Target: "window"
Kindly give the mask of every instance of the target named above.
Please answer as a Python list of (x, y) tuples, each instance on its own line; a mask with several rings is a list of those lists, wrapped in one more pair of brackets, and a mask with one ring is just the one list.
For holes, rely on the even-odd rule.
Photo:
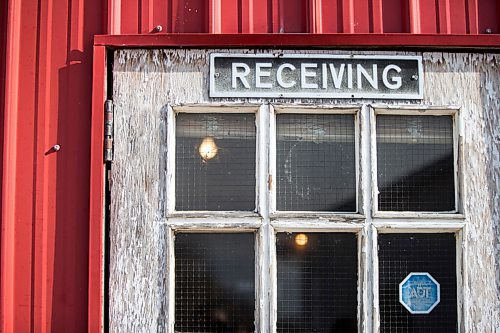
[(357, 210), (356, 203), (355, 128), (354, 114), (277, 114), (276, 122), (277, 148), (276, 154), (277, 166), (277, 210), (292, 211), (310, 211), (353, 212)]
[(276, 237), (278, 302), (277, 332), (357, 332), (357, 255), (357, 242), (355, 234), (343, 233), (278, 233)]
[(177, 114), (176, 125), (176, 210), (245, 211), (255, 211), (255, 177), (256, 139), (255, 114), (181, 114)]
[[(455, 235), (447, 233), (441, 234), (404, 234), (384, 234), (379, 236), (379, 269), (380, 301), (380, 322), (381, 332), (405, 331), (409, 330), (431, 332), (452, 332), (457, 331), (457, 295), (456, 272), (456, 244)], [(431, 313), (424, 315), (413, 315), (399, 303), (399, 283), (411, 272), (427, 272), (440, 283), (441, 297), (440, 303)]]
[[(460, 298), (456, 292), (461, 282), (459, 245), (463, 225), (459, 202), (458, 152), (456, 123), (457, 111), (450, 109), (413, 110), (409, 107), (311, 107), (263, 104), (242, 106), (180, 106), (169, 109), (167, 163), (167, 224), (173, 244), (169, 250), (169, 326), (174, 332), (314, 332), (431, 331), (456, 330), (460, 323)], [(441, 301), (429, 315), (413, 315), (398, 302), (398, 286), (411, 272), (428, 272), (442, 285)]]
[(377, 157), (377, 173), (379, 193), (378, 200), (378, 209), (382, 211), (455, 211), (454, 172), (453, 118), (448, 115), (437, 116), (391, 115), (382, 114), (377, 116), (376, 123)]
[(175, 270), (176, 281), (175, 288), (175, 304), (176, 310), (175, 331), (180, 332), (254, 332), (255, 278), (254, 247), (254, 233), (231, 233), (227, 234), (207, 233), (180, 233), (176, 235), (175, 246), (176, 265)]

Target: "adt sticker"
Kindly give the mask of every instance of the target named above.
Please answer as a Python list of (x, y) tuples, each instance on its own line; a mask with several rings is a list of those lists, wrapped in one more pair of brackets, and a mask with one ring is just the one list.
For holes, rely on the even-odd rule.
[(399, 301), (411, 314), (428, 314), (440, 303), (440, 284), (428, 273), (420, 273), (411, 273), (399, 284)]

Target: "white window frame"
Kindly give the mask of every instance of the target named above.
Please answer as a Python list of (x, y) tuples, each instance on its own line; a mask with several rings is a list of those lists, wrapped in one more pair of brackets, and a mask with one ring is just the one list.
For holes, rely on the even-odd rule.
[[(378, 233), (437, 233), (448, 232), (457, 234), (457, 290), (458, 328), (463, 332), (463, 296), (460, 291), (468, 278), (463, 275), (466, 226), (461, 212), (460, 196), (461, 190), (459, 138), (462, 134), (459, 118), (459, 107), (421, 107), (402, 105), (389, 106), (383, 105), (318, 105), (254, 103), (220, 103), (213, 104), (167, 105), (167, 116), (166, 189), (166, 237), (169, 245), (167, 251), (167, 286), (166, 301), (168, 305), (167, 331), (174, 332), (175, 309), (175, 268), (174, 241), (176, 232), (253, 232), (255, 236), (255, 328), (257, 332), (276, 332), (277, 314), (277, 277), (276, 232), (327, 232), (331, 233), (346, 232), (356, 234), (358, 245), (358, 296), (358, 332), (376, 332), (380, 330), (378, 259)], [(227, 211), (175, 211), (175, 144), (176, 130), (175, 121), (177, 113), (237, 113), (256, 113), (256, 203), (255, 212)], [(281, 113), (320, 114), (355, 114), (355, 126), (356, 212), (350, 213), (338, 212), (276, 211), (276, 115)], [(376, 118), (377, 114), (406, 115), (452, 115), (453, 125), (456, 212), (396, 212), (378, 211), (376, 136)]]
[[(373, 282), (372, 286), (373, 296), (373, 332), (380, 332), (379, 282), (378, 235), (390, 233), (429, 233), (433, 234), (440, 233), (455, 233), (456, 243), (457, 309), (457, 325), (459, 332), (464, 332), (464, 296), (462, 291), (467, 279), (465, 274), (466, 260), (464, 255), (466, 244), (465, 240), (466, 230), (465, 217), (462, 213), (462, 206), (460, 193), (463, 193), (461, 176), (461, 160), (462, 152), (460, 148), (460, 139), (464, 133), (460, 121), (460, 107), (454, 106), (430, 106), (396, 105), (392, 106), (382, 105), (370, 105), (369, 109), (370, 125), (370, 138), (369, 147), (371, 154), (371, 208), (373, 213), (371, 218), (372, 230), (371, 238), (373, 253), (372, 259), (373, 271)], [(383, 211), (378, 211), (377, 159), (376, 116), (381, 114), (422, 116), (426, 115), (441, 116), (451, 116), (453, 120), (454, 187), (455, 195), (455, 211), (445, 212)]]

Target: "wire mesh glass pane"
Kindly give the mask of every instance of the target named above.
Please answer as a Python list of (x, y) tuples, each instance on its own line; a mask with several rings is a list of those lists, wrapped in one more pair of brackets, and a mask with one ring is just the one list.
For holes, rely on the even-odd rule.
[(354, 115), (310, 114), (278, 114), (277, 119), (277, 209), (284, 211), (335, 211), (352, 212), (356, 211), (355, 131)]
[(376, 121), (378, 186), (379, 192), (379, 210), (400, 211), (455, 211), (454, 163), (453, 148), (453, 121), (451, 116), (428, 116), (378, 115)]
[[(381, 332), (457, 332), (457, 324), (456, 243), (454, 234), (382, 234), (378, 236), (379, 242), (379, 286), (380, 318)], [(411, 272), (428, 272), (440, 285), (441, 295), (439, 304), (428, 314), (411, 314), (399, 301), (399, 285)]]
[(176, 123), (176, 210), (228, 210), (251, 211), (255, 209), (256, 165), (256, 131), (254, 114), (181, 114), (177, 114)]
[(307, 333), (314, 332), (321, 333), (340, 332), (344, 333), (357, 332), (357, 240), (356, 235), (348, 233), (278, 233), (276, 237), (277, 263), (278, 303), (277, 332), (286, 332)]
[(250, 233), (201, 234), (195, 233), (181, 233), (176, 235), (175, 242), (175, 332), (200, 332), (207, 333), (218, 332), (247, 333), (254, 332), (255, 284), (254, 234)]

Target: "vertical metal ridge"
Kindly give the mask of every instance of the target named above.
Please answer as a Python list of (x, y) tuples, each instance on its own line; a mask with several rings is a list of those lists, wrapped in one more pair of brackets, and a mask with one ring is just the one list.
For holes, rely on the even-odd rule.
[(466, 0), (467, 22), (467, 32), (470, 34), (478, 34), (479, 32), (478, 11), (478, 0)]
[(271, 21), (272, 25), (270, 31), (273, 33), (280, 33), (280, 7), (279, 0), (268, 0), (271, 1), (271, 15), (272, 19)]
[(355, 26), (354, 18), (354, 0), (342, 0), (342, 6), (343, 28), (343, 33), (354, 33), (354, 24)]
[(421, 33), (421, 29), (420, 12), (419, 0), (409, 0), (409, 6), (410, 28), (410, 32), (415, 34), (419, 34)]
[(139, 0), (140, 2), (140, 33), (149, 33), (153, 31), (154, 27), (154, 20), (153, 15), (154, 11), (153, 10), (155, 1), (153, 0)]
[(119, 35), (121, 32), (121, 0), (108, 0), (108, 5), (107, 9), (108, 13), (107, 22), (107, 33), (113, 35)]
[(309, 32), (314, 33), (323, 33), (323, 21), (322, 4), (323, 0), (310, 0), (309, 3)]
[(451, 32), (451, 27), (450, 6), (450, 1), (448, 0), (439, 0), (438, 5), (438, 15), (437, 15), (439, 23), (438, 26), (438, 33), (450, 34)]
[(254, 25), (253, 20), (254, 22), (253, 11), (253, 1), (247, 0), (239, 0), (239, 33), (253, 33), (254, 31)]
[(383, 25), (383, 0), (370, 0), (371, 2), (371, 11), (370, 15), (371, 15), (372, 26), (371, 28), (373, 33), (382, 33), (384, 32)]
[(209, 0), (209, 8), (208, 12), (209, 18), (209, 33), (218, 34), (222, 33), (221, 32), (221, 21), (222, 17), (221, 12), (221, 0)]

